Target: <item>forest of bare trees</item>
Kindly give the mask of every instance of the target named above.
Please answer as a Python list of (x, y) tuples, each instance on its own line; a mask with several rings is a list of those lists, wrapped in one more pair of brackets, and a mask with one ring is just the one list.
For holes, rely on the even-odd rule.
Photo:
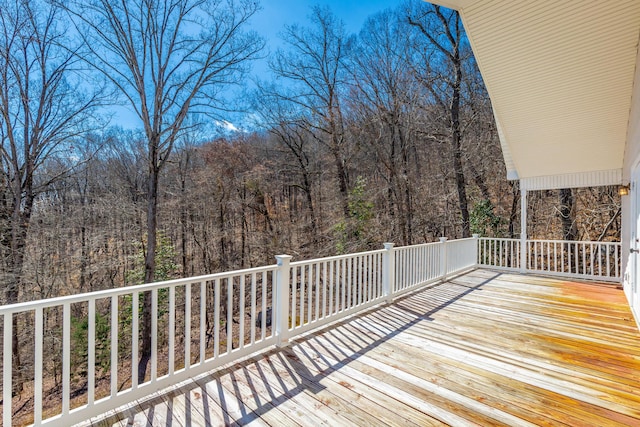
[[(268, 58), (273, 77), (257, 82), (248, 103), (250, 114), (243, 131), (214, 135), (208, 125), (226, 110), (219, 97), (225, 86), (241, 83), (250, 61), (260, 54), (264, 42), (250, 30), (249, 20), (259, 7), (254, 1), (240, 1), (232, 11), (227, 1), (184, 0), (157, 4), (141, 1), (112, 6), (109, 2), (4, 2), (1, 11), (0, 99), (3, 185), (1, 203), (3, 302), (8, 303), (271, 263), (275, 253), (290, 253), (299, 259), (380, 247), (386, 240), (401, 245), (435, 240), (438, 236), (461, 237), (475, 231), (485, 235), (514, 236), (519, 233), (518, 185), (506, 180), (490, 103), (457, 13), (416, 0), (369, 17), (359, 33), (351, 36), (329, 8), (311, 7), (307, 21), (282, 29), (283, 46)], [(536, 237), (608, 239), (616, 235), (619, 202), (613, 188), (538, 192), (531, 195), (530, 234)], [(104, 107), (118, 100), (127, 103), (141, 121), (140, 131), (109, 126)], [(185, 39), (180, 23), (202, 9), (212, 13), (198, 16), (198, 24), (217, 23), (201, 40)]]

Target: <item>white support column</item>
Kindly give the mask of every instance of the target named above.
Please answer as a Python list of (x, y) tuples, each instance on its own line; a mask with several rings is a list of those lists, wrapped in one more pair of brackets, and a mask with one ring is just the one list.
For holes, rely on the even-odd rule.
[(520, 271), (524, 273), (527, 269), (528, 252), (527, 241), (527, 212), (528, 208), (527, 201), (527, 190), (521, 188), (521, 223), (520, 246)]
[(478, 234), (472, 234), (472, 236), (475, 240), (475, 244), (474, 247), (475, 253), (474, 257), (475, 261), (475, 265), (473, 266), (477, 267), (479, 264), (479, 257), (480, 253), (479, 246), (479, 239), (480, 235)]
[(386, 303), (391, 303), (393, 299), (393, 294), (395, 286), (395, 260), (394, 243), (384, 243), (383, 266), (382, 278), (383, 298)]
[(280, 347), (287, 345), (289, 337), (289, 298), (290, 288), (289, 284), (290, 280), (290, 262), (293, 256), (285, 255), (278, 255), (276, 258), (278, 267), (276, 271), (275, 288), (276, 292), (272, 314), (275, 321), (276, 345)]

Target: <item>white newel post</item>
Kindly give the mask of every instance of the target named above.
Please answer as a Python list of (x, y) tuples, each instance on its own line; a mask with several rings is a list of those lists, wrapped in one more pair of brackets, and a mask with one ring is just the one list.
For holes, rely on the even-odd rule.
[(474, 249), (475, 256), (475, 260), (474, 267), (476, 267), (480, 264), (479, 261), (480, 252), (479, 247), (479, 239), (480, 235), (478, 234), (472, 234), (472, 236), (475, 240)]
[(13, 352), (12, 348), (13, 314), (4, 314), (3, 319), (3, 393), (3, 426), (11, 426), (12, 422), (12, 393), (13, 389), (12, 380), (12, 373), (13, 361), (12, 356)]
[(383, 290), (383, 298), (386, 303), (391, 303), (393, 299), (393, 294), (395, 286), (395, 260), (394, 243), (384, 243), (384, 247), (385, 251), (383, 255), (382, 276), (383, 280), (382, 284)]
[(446, 247), (447, 237), (440, 237), (439, 240), (441, 244), (440, 247), (440, 268), (441, 276), (442, 280), (445, 280), (447, 275), (447, 252)]
[(520, 271), (524, 273), (527, 269), (528, 250), (527, 245), (527, 190), (521, 188), (521, 222), (520, 245)]
[(290, 262), (293, 256), (285, 255), (277, 255), (276, 258), (278, 267), (276, 271), (275, 286), (275, 303), (273, 308), (272, 317), (275, 321), (276, 346), (281, 347), (288, 343), (289, 335), (289, 297), (290, 289), (289, 285), (290, 281)]

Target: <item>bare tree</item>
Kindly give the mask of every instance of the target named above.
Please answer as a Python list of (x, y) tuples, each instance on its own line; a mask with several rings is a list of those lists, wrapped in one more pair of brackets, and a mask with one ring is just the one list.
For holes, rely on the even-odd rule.
[(311, 121), (307, 124), (313, 135), (328, 147), (334, 162), (344, 214), (348, 216), (348, 178), (345, 151), (346, 139), (341, 101), (347, 78), (345, 63), (348, 51), (348, 42), (343, 23), (337, 19), (329, 9), (314, 6), (310, 15), (311, 27), (292, 25), (285, 28), (283, 38), (288, 50), (278, 50), (269, 65), (278, 78), (287, 79), (292, 90), (280, 94), (307, 112)]
[[(3, 229), (0, 235), (0, 250), (3, 262), (6, 304), (17, 302), (22, 288), (25, 249), (34, 203), (40, 193), (64, 174), (65, 169), (52, 176), (39, 176), (38, 172), (47, 161), (53, 157), (72, 150), (72, 142), (96, 122), (91, 118), (94, 108), (100, 100), (99, 92), (92, 92), (91, 88), (80, 84), (76, 56), (70, 47), (71, 43), (65, 36), (67, 30), (59, 19), (60, 10), (47, 1), (2, 1), (0, 8), (0, 157), (2, 177), (0, 220)], [(20, 364), (17, 341), (13, 343), (14, 363)], [(19, 380), (16, 387), (22, 387)], [(18, 338), (14, 332), (14, 341)]]
[(306, 125), (305, 113), (294, 103), (282, 97), (276, 89), (262, 84), (254, 98), (256, 112), (260, 120), (259, 124), (275, 137), (279, 144), (285, 148), (285, 157), (290, 156), (294, 161), (292, 178), (301, 178), (300, 184), (294, 179), (292, 184), (304, 192), (310, 219), (311, 236), (314, 243), (318, 240), (319, 225), (313, 199), (313, 186), (315, 181), (314, 160), (309, 147), (312, 141), (312, 137)]
[(431, 94), (436, 104), (446, 113), (448, 120), (449, 138), (452, 156), (459, 207), (461, 215), (463, 236), (470, 237), (470, 228), (468, 202), (462, 157), (463, 156), (462, 141), (463, 126), (461, 120), (464, 62), (472, 58), (458, 11), (443, 8), (439, 6), (418, 2), (411, 2), (406, 12), (408, 21), (425, 40), (417, 48), (424, 51), (424, 58), (418, 69), (422, 81)]
[(400, 19), (399, 13), (387, 10), (370, 18), (360, 32), (358, 42), (354, 52), (351, 68), (355, 90), (351, 93), (352, 111), (360, 124), (357, 128), (365, 130), (369, 135), (364, 140), (377, 154), (376, 166), (381, 167), (387, 184), (388, 213), (393, 216), (397, 216), (398, 227), (393, 220), (392, 228), (397, 229), (392, 238), (399, 234), (403, 244), (411, 244), (413, 236), (414, 194), (410, 159), (415, 152), (415, 142), (412, 137), (416, 111), (423, 93), (413, 77), (407, 56), (409, 41), (407, 33), (407, 24)]
[[(140, 120), (143, 127), (147, 145), (147, 242), (145, 258), (145, 282), (153, 282), (155, 278), (156, 236), (158, 211), (158, 185), (160, 173), (171, 153), (175, 142), (189, 127), (186, 118), (196, 112), (211, 114), (224, 108), (219, 95), (227, 85), (239, 82), (247, 70), (248, 62), (263, 48), (263, 41), (254, 33), (245, 31), (248, 21), (259, 8), (256, 0), (117, 0), (70, 1), (67, 7), (81, 37), (90, 49), (85, 59), (111, 82)], [(140, 375), (142, 381), (151, 353), (151, 296), (145, 293), (143, 309)]]

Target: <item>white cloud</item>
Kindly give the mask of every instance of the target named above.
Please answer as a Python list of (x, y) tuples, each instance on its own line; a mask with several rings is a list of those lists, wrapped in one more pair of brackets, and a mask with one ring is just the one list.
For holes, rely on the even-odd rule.
[(242, 131), (232, 123), (228, 121), (224, 120), (221, 121), (215, 121), (215, 125), (221, 130), (225, 132), (237, 132)]
[(234, 132), (235, 132), (240, 130), (232, 123), (227, 121), (223, 121), (222, 125), (226, 130)]

